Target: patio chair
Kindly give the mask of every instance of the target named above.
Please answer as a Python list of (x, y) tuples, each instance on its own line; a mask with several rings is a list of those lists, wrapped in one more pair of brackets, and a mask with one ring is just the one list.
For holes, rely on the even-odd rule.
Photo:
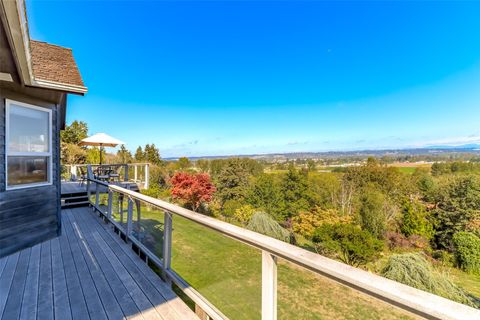
[(109, 174), (110, 179), (115, 182), (116, 179), (119, 183), (120, 181), (120, 172), (122, 168), (121, 166), (117, 166), (117, 168), (116, 169), (112, 169), (110, 173)]

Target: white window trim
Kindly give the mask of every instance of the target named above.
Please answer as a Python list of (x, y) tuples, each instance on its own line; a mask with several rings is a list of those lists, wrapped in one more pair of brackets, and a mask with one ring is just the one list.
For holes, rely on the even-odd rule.
[[(12, 190), (45, 186), (53, 185), (53, 158), (52, 141), (53, 131), (52, 110), (45, 108), (21, 102), (8, 99), (5, 100), (6, 105), (5, 148), (5, 182), (6, 190)], [(48, 134), (49, 138), (49, 152), (27, 152), (9, 151), (9, 138), (10, 116), (10, 109), (12, 104), (18, 106), (49, 113), (49, 130)], [(8, 156), (31, 156), (48, 157), (47, 166), (48, 176), (48, 181), (46, 182), (33, 183), (9, 186), (8, 183)]]

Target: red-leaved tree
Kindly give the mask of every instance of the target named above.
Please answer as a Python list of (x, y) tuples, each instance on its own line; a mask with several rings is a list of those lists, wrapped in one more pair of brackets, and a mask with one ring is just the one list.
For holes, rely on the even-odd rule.
[(195, 211), (199, 208), (202, 203), (207, 203), (211, 201), (213, 194), (216, 190), (216, 189), (207, 173), (192, 174), (184, 172), (177, 172), (171, 179), (172, 188), (171, 193), (173, 198), (182, 200), (188, 206)]

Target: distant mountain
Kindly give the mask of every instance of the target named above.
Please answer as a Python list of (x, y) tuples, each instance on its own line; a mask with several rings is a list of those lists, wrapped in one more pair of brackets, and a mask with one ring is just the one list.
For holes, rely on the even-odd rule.
[(457, 149), (461, 150), (465, 149), (470, 150), (476, 150), (474, 149), (480, 150), (480, 144), (476, 144), (475, 143), (471, 144), (467, 144), (454, 146), (443, 145), (433, 146), (424, 147), (426, 148), (433, 149), (449, 149), (449, 150), (453, 149)]

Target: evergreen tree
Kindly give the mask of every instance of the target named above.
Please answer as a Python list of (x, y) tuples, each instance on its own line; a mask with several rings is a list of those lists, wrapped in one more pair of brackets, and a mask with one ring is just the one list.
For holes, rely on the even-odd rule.
[(145, 160), (145, 155), (143, 151), (141, 146), (138, 146), (138, 148), (136, 150), (134, 157), (137, 162), (140, 162)]

